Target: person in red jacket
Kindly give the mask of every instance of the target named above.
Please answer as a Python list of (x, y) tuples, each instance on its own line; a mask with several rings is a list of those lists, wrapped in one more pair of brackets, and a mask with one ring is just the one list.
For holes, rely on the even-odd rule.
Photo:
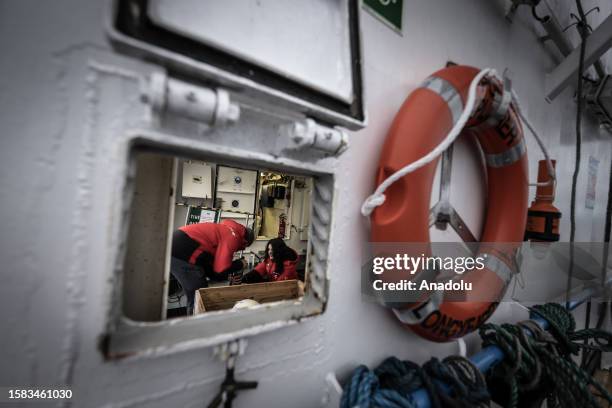
[(194, 304), (195, 290), (208, 286), (208, 278), (214, 280), (226, 280), (229, 273), (243, 269), (247, 262), (243, 259), (233, 261), (234, 253), (251, 245), (254, 239), (254, 235), (252, 230), (232, 220), (223, 220), (220, 224), (208, 223), (199, 223), (187, 225), (180, 228), (173, 233), (172, 244), (171, 273), (180, 283), (187, 297), (187, 315), (192, 314)]
[(254, 283), (268, 281), (277, 281), (297, 279), (296, 267), (298, 258), (296, 251), (286, 245), (284, 241), (278, 237), (269, 241), (266, 246), (266, 255), (263, 261), (258, 264), (252, 271), (244, 275), (242, 279), (242, 283)]

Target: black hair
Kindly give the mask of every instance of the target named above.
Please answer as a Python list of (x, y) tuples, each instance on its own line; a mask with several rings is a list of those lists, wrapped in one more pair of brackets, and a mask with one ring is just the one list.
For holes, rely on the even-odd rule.
[(280, 238), (274, 238), (266, 243), (265, 256), (265, 260), (269, 260), (269, 247), (272, 247), (273, 256), (274, 256), (275, 269), (275, 273), (282, 274), (284, 270), (284, 262), (288, 260), (292, 261), (298, 258), (294, 250), (287, 246), (284, 241)]
[(244, 237), (245, 243), (246, 243), (245, 248), (251, 245), (254, 241), (254, 233), (252, 229), (248, 227), (245, 227), (245, 233)]

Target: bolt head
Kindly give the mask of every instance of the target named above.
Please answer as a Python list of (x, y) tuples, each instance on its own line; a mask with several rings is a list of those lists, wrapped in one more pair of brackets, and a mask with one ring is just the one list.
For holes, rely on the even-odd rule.
[(193, 92), (188, 92), (186, 95), (186, 100), (193, 103), (194, 102), (198, 101), (197, 100), (196, 94)]

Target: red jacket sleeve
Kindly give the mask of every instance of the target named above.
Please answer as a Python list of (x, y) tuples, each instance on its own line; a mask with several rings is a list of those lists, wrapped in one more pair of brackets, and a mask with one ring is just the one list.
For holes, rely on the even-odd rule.
[(240, 245), (237, 238), (232, 237), (230, 238), (223, 238), (219, 244), (216, 251), (214, 258), (213, 267), (214, 272), (221, 273), (230, 267), (232, 263), (234, 253), (240, 249)]
[(257, 264), (253, 270), (263, 277), (265, 277), (266, 273), (266, 266), (265, 261), (263, 261), (258, 264)]
[(276, 278), (275, 281), (289, 280), (296, 279), (297, 279), (296, 262), (294, 261), (285, 261), (283, 267), (283, 273)]

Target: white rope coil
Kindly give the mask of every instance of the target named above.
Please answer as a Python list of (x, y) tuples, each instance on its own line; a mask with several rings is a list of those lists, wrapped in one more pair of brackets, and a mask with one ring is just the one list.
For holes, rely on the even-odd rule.
[[(476, 101), (477, 86), (484, 77), (488, 75), (497, 78), (496, 70), (490, 68), (485, 68), (475, 76), (470, 84), (466, 104), (459, 118), (443, 141), (430, 152), (419, 159), (405, 166), (391, 175), (380, 184), (376, 189), (373, 194), (366, 198), (361, 208), (361, 213), (365, 216), (369, 216), (376, 208), (384, 203), (386, 198), (384, 192), (394, 183), (406, 175), (424, 166), (434, 160), (446, 150), (457, 138), (461, 133), (465, 125), (472, 114)], [(516, 93), (512, 90), (512, 96), (519, 115), (536, 140), (547, 162), (548, 171), (551, 176), (551, 180), (540, 183), (532, 183), (529, 185), (546, 186), (556, 182), (555, 170), (551, 160), (547, 151), (539, 136), (522, 110)]]
[(435, 148), (430, 152), (421, 158), (405, 166), (391, 175), (380, 184), (372, 195), (367, 198), (362, 205), (361, 212), (365, 216), (369, 216), (375, 208), (383, 204), (386, 198), (384, 193), (388, 187), (406, 175), (424, 166), (432, 161), (445, 151), (456, 139), (460, 134), (468, 120), (472, 114), (476, 100), (476, 96), (477, 86), (484, 76), (489, 75), (496, 76), (495, 69), (487, 68), (480, 71), (471, 82), (469, 87), (467, 101), (463, 111), (456, 123), (443, 141)]

